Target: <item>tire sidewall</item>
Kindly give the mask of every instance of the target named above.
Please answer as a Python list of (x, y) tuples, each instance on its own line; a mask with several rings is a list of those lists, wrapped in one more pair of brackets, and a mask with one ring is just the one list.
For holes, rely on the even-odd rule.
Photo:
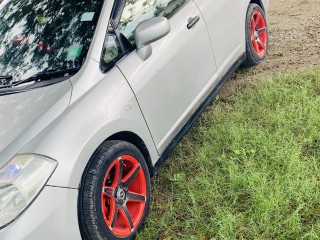
[[(256, 65), (260, 63), (265, 59), (268, 52), (269, 46), (269, 41), (268, 26), (265, 12), (263, 10), (259, 5), (255, 4), (250, 4), (247, 11), (246, 22), (246, 32), (245, 30), (246, 38), (246, 50), (247, 60), (249, 60), (251, 64), (252, 65)], [(266, 25), (266, 37), (267, 39), (266, 50), (263, 56), (258, 56), (255, 51), (251, 40), (251, 36), (250, 32), (251, 28), (251, 19), (255, 11), (259, 11), (262, 15), (265, 21)]]
[[(97, 151), (92, 158), (88, 167), (87, 174), (95, 174), (91, 181), (86, 181), (86, 177), (84, 177), (84, 185), (89, 184), (93, 187), (91, 188), (92, 194), (92, 199), (90, 200), (93, 207), (92, 213), (95, 217), (90, 220), (95, 222), (90, 224), (96, 226), (96, 231), (94, 234), (89, 232), (93, 231), (91, 228), (87, 229), (87, 233), (91, 236), (97, 236), (91, 239), (96, 240), (101, 239), (106, 240), (133, 239), (139, 231), (140, 231), (147, 216), (150, 203), (150, 196), (151, 190), (150, 177), (147, 165), (143, 156), (137, 148), (133, 145), (129, 143), (125, 142), (117, 142), (115, 147), (114, 145), (106, 149), (102, 148)], [(144, 172), (146, 179), (147, 192), (145, 209), (141, 220), (137, 228), (129, 235), (125, 237), (121, 237), (115, 236), (107, 226), (106, 226), (102, 212), (101, 196), (104, 178), (109, 168), (114, 161), (123, 155), (129, 155), (133, 157), (138, 160)], [(82, 198), (81, 191), (79, 197)], [(83, 218), (87, 218), (84, 215)]]

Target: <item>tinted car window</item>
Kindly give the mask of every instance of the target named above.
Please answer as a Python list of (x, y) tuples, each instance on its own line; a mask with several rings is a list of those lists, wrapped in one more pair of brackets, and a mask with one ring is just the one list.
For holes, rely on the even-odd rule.
[(103, 4), (103, 0), (94, 0), (90, 1), (84, 0), (3, 0), (0, 4), (0, 76), (9, 75), (13, 75), (15, 80), (23, 79), (42, 71), (49, 70), (62, 70), (70, 68), (79, 68), (87, 54), (96, 26), (100, 13)]

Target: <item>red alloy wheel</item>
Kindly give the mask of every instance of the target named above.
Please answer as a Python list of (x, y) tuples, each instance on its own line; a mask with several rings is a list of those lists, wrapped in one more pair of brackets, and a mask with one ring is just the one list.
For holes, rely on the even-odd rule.
[(261, 12), (257, 11), (256, 11), (254, 12), (253, 12), (250, 24), (250, 29), (251, 41), (255, 52), (259, 57), (263, 57), (266, 53), (268, 37), (267, 36), (267, 26), (264, 17)]
[(125, 237), (131, 234), (137, 227), (141, 221), (146, 206), (147, 190), (146, 176), (138, 160), (130, 155), (124, 155), (114, 160), (108, 169), (103, 182), (101, 198), (102, 212), (106, 226), (108, 227), (113, 234), (119, 237)]

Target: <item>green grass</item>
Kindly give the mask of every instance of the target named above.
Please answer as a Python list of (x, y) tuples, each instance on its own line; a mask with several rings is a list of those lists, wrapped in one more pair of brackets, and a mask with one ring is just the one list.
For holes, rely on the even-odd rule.
[(320, 68), (304, 72), (284, 75), (261, 82), (256, 86), (252, 84), (242, 93), (227, 99), (216, 99), (215, 104), (210, 107), (176, 149), (169, 161), (153, 180), (152, 201), (148, 223), (137, 239), (202, 239), (320, 239)]

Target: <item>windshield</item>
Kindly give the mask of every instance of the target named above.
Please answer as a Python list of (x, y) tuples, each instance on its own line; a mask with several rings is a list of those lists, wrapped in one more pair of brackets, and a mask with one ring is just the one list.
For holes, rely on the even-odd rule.
[(87, 53), (92, 39), (102, 6), (104, 0), (0, 0), (0, 76), (12, 76), (0, 79), (0, 85), (10, 84), (10, 82), (24, 79), (44, 71), (53, 71), (80, 68)]

